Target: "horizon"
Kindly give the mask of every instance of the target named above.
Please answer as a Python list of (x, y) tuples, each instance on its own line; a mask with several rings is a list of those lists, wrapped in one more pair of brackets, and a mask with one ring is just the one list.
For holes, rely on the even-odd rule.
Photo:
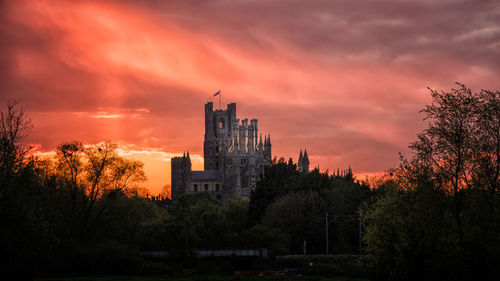
[(237, 102), (237, 116), (244, 118), (258, 118), (260, 132), (271, 135), (273, 156), (297, 159), (300, 149), (307, 149), (312, 167), (333, 171), (351, 166), (356, 176), (380, 174), (399, 163), (399, 153), (410, 156), (408, 146), (427, 125), (419, 111), (432, 100), (428, 88), (447, 91), (459, 81), (474, 91), (499, 89), (500, 55), (500, 8), (491, 1), (448, 1), (441, 3), (430, 1), (394, 1), (384, 3), (337, 1), (277, 1), (270, 3), (263, 1), (212, 1), (208, 3), (175, 1), (50, 1), (5, 1), (0, 4), (0, 34), (7, 44), (0, 45), (0, 67), (4, 70), (0, 82), (0, 101), (17, 100), (33, 121), (34, 127), (26, 142), (35, 146), (34, 153), (50, 154), (60, 142), (76, 140), (86, 143), (97, 143), (108, 140), (118, 144), (120, 155), (143, 161), (149, 181), (145, 186), (156, 195), (164, 185), (170, 185), (170, 158), (189, 150), (195, 170), (203, 170), (203, 106), (216, 91), (221, 90), (224, 105), (230, 102)]

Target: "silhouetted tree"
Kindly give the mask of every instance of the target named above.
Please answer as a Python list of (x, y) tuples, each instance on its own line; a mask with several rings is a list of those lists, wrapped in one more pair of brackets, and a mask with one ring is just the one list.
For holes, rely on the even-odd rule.
[(44, 255), (50, 257), (52, 253), (53, 244), (57, 243), (57, 238), (52, 231), (48, 214), (44, 212), (42, 203), (43, 191), (37, 176), (36, 163), (32, 157), (26, 157), (31, 148), (23, 145), (24, 138), (28, 135), (32, 127), (32, 122), (16, 102), (7, 104), (7, 110), (0, 112), (0, 223), (1, 227), (0, 236), (0, 256), (5, 257), (0, 265), (1, 275), (8, 275), (12, 274), (18, 278), (29, 278), (30, 274), (37, 271), (40, 265), (40, 261)]
[(27, 116), (23, 110), (18, 104), (17, 102), (7, 104), (7, 110), (0, 112), (0, 173), (6, 175), (10, 175), (18, 171), (31, 147), (27, 147), (23, 146), (22, 142), (24, 139), (30, 132), (32, 128), (32, 124), (31, 119)]
[(256, 188), (251, 193), (249, 209), (249, 222), (252, 226), (258, 224), (262, 219), (267, 207), (278, 198), (289, 192), (292, 188), (291, 186), (295, 179), (299, 174), (296, 165), (291, 161), (285, 162), (284, 158), (280, 158), (277, 162), (274, 158), (272, 165), (266, 168), (263, 176), (257, 184)]
[(394, 178), (389, 190), (365, 213), (366, 230), (365, 241), (367, 246), (369, 266), (375, 278), (386, 280), (418, 280), (427, 279), (448, 280), (467, 279), (472, 280), (494, 278), (499, 273), (496, 265), (500, 262), (500, 198), (498, 193), (499, 173), (500, 96), (499, 92), (483, 91), (475, 93), (459, 83), (460, 88), (445, 92), (431, 91), (433, 102), (423, 110), (429, 123), (429, 127), (417, 135), (418, 140), (409, 145), (415, 155), (410, 159), (403, 159), (399, 168), (394, 172)]
[(363, 202), (371, 197), (372, 193), (367, 185), (357, 182), (351, 173), (344, 176), (329, 175), (328, 172), (320, 172), (317, 168), (307, 173), (300, 173), (291, 159), (287, 162), (282, 158), (266, 169), (262, 179), (257, 184), (256, 189), (252, 192), (250, 200), (249, 217), (250, 226), (262, 223), (271, 228), (278, 228), (288, 236), (291, 244), (289, 248), (295, 253), (302, 252), (303, 240), (307, 241), (309, 253), (325, 253), (325, 211), (332, 215), (340, 218), (332, 223), (330, 231), (330, 253), (359, 253), (359, 225), (356, 217)]
[(83, 210), (80, 210), (81, 219), (80, 234), (84, 237), (88, 236), (87, 229), (91, 220), (97, 220), (107, 207), (107, 204), (100, 204), (100, 208), (94, 212), (94, 208), (97, 201), (105, 195), (109, 195), (126, 192), (128, 188), (136, 188), (138, 183), (144, 182), (146, 178), (143, 168), (143, 164), (138, 161), (129, 160), (119, 156), (116, 151), (117, 145), (107, 142), (85, 146), (77, 141), (59, 144), (57, 148), (56, 164), (57, 168), (56, 173), (67, 185), (70, 190), (71, 198), (71, 210), (70, 217), (72, 218), (75, 213), (76, 206), (83, 200)]
[(327, 202), (317, 191), (304, 191), (300, 192), (291, 192), (275, 201), (275, 202), (268, 206), (263, 220), (263, 224), (271, 228), (278, 228), (290, 237), (291, 249), (294, 254), (303, 254), (303, 244), (305, 240), (307, 244), (308, 253), (322, 253), (324, 250), (324, 215), (327, 208)]

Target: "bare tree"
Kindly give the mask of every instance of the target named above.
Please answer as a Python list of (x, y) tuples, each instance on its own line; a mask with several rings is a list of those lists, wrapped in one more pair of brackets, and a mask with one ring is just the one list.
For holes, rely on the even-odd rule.
[(26, 154), (30, 151), (32, 147), (26, 147), (22, 145), (22, 142), (26, 136), (30, 133), (33, 126), (30, 118), (25, 113), (22, 108), (18, 104), (18, 102), (11, 102), (7, 104), (7, 110), (4, 112), (0, 112), (0, 173), (8, 175), (16, 172), (19, 168), (25, 158)]

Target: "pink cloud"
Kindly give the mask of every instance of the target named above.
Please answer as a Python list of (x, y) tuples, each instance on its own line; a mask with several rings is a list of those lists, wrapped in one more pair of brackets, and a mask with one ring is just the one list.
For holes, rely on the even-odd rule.
[[(203, 105), (218, 88), (222, 90), (223, 102), (237, 102), (239, 116), (259, 119), (260, 132), (272, 134), (274, 155), (296, 158), (300, 148), (307, 147), (313, 165), (323, 169), (352, 166), (355, 173), (378, 173), (397, 164), (399, 152), (408, 153), (407, 145), (425, 125), (418, 111), (430, 100), (427, 88), (449, 89), (457, 80), (475, 89), (499, 89), (500, 53), (500, 11), (493, 1), (359, 1), (221, 1), (9, 1), (1, 5), (0, 33), (5, 43), (0, 45), (0, 99), (19, 99), (34, 121), (35, 128), (29, 140), (45, 151), (53, 150), (58, 143), (75, 139), (87, 142), (111, 141), (138, 146), (142, 152), (152, 148), (169, 155), (188, 150), (193, 154), (202, 155), (203, 127)], [(150, 187), (156, 190), (161, 177), (169, 184), (169, 175), (161, 165), (148, 164), (149, 173), (157, 180)], [(135, 153), (141, 158), (148, 154)]]

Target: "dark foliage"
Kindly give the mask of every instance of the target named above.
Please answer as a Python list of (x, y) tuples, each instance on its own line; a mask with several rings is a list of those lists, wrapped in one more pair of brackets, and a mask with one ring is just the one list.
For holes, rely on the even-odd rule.
[[(307, 173), (299, 172), (292, 160), (276, 159), (266, 170), (249, 200), (234, 199), (221, 206), (208, 193), (188, 194), (176, 199), (167, 207), (158, 205), (142, 197), (139, 184), (145, 180), (142, 163), (121, 158), (116, 151), (116, 145), (107, 142), (95, 145), (84, 145), (78, 141), (59, 144), (55, 158), (44, 159), (28, 156), (29, 147), (23, 146), (23, 139), (31, 130), (31, 121), (16, 104), (8, 105), (0, 120), (0, 254), (0, 273), (10, 279), (29, 278), (42, 273), (120, 273), (165, 273), (196, 267), (204, 272), (231, 272), (235, 264), (206, 262), (197, 258), (197, 249), (267, 248), (271, 256), (290, 254), (325, 254), (327, 239), (329, 254), (366, 254), (366, 256), (337, 256), (317, 257), (317, 267), (309, 268), (302, 258), (287, 260), (286, 264), (295, 264), (310, 274), (337, 275), (350, 271), (363, 275), (363, 263), (375, 280), (494, 280), (499, 276), (500, 252), (500, 92), (484, 91), (475, 94), (459, 83), (460, 88), (447, 92), (431, 91), (433, 102), (424, 109), (429, 125), (411, 145), (415, 155), (410, 159), (402, 159), (400, 167), (386, 174), (373, 190), (350, 175), (336, 176), (316, 169)], [(140, 257), (139, 251), (167, 250), (169, 259), (153, 263)], [(328, 222), (328, 237), (324, 228)], [(364, 235), (362, 245), (359, 236)]]
[(251, 195), (249, 211), (249, 221), (250, 225), (262, 223), (270, 227), (280, 228), (289, 238), (289, 248), (291, 253), (303, 254), (305, 241), (307, 253), (325, 254), (326, 249), (325, 215), (327, 211), (330, 215), (330, 221), (329, 246), (329, 253), (359, 253), (359, 225), (358, 216), (361, 205), (374, 194), (367, 185), (357, 182), (350, 173), (342, 177), (323, 173), (316, 169), (307, 173), (299, 172), (291, 159), (287, 163), (282, 157), (265, 170), (264, 176)]
[(500, 273), (498, 266), (500, 262), (500, 196), (498, 191), (500, 162), (500, 92), (483, 91), (475, 93), (459, 83), (460, 88), (447, 92), (439, 92), (432, 90), (433, 103), (423, 110), (430, 123), (428, 128), (418, 135), (418, 140), (410, 145), (415, 154), (411, 160), (404, 159), (395, 174), (392, 190), (388, 190), (365, 214), (366, 230), (365, 240), (369, 254), (367, 259), (369, 267), (375, 279), (384, 280), (497, 280)]

